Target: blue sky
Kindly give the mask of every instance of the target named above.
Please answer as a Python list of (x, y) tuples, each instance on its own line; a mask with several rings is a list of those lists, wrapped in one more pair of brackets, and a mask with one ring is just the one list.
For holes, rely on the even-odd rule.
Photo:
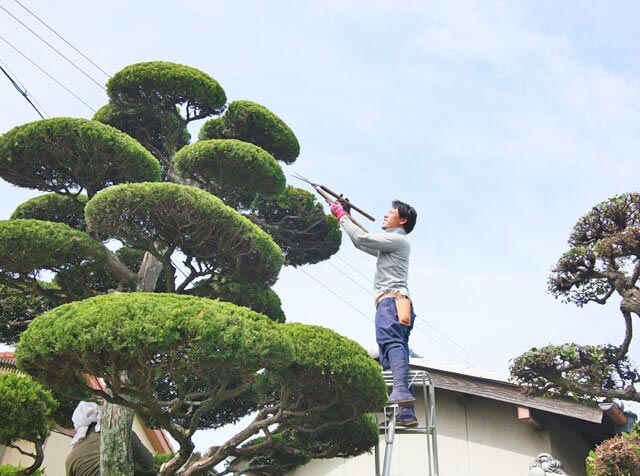
[[(284, 172), (296, 172), (347, 194), (352, 200), (380, 219), (369, 228), (375, 230), (393, 198), (409, 202), (419, 211), (418, 225), (410, 237), (413, 248), (410, 283), (419, 319), (411, 343), (416, 352), (434, 361), (507, 373), (508, 361), (532, 346), (563, 342), (596, 343), (621, 341), (624, 328), (615, 300), (605, 307), (594, 305), (579, 309), (563, 304), (544, 292), (550, 269), (567, 247), (566, 240), (575, 221), (597, 203), (619, 193), (637, 191), (640, 168), (640, 99), (638, 9), (636, 2), (468, 1), (215, 1), (183, 0), (94, 2), (27, 0), (22, 2), (109, 73), (139, 61), (168, 60), (200, 68), (222, 83), (230, 100), (247, 99), (265, 105), (291, 125), (301, 144), (301, 157)], [(283, 271), (277, 287), (289, 320), (325, 325), (369, 347), (374, 343), (372, 298), (367, 292), (375, 263), (366, 255), (356, 252), (346, 237), (339, 255), (326, 263)], [(105, 103), (107, 95), (0, 10), (0, 33), (96, 109)], [(0, 40), (0, 57), (50, 116), (91, 117), (92, 113)], [(4, 78), (0, 76), (0, 133), (37, 118), (34, 112)], [(107, 79), (44, 29), (13, 0), (0, 0), (0, 4), (45, 36), (102, 83)], [(6, 218), (30, 193), (0, 181), (0, 218)], [(638, 361), (638, 343), (633, 344), (632, 355)]]

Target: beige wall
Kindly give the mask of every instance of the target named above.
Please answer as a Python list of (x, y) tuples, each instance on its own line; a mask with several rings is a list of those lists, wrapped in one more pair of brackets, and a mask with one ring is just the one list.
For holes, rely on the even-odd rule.
[[(45, 470), (46, 476), (65, 476), (65, 469), (64, 465), (65, 459), (70, 450), (69, 445), (71, 437), (55, 432), (50, 435), (45, 444), (44, 449), (44, 461), (42, 466)], [(4, 453), (4, 457), (0, 460), (3, 464), (10, 464), (16, 466), (28, 467), (33, 463), (33, 459), (20, 453), (14, 449), (6, 448)], [(34, 452), (34, 448), (31, 443), (21, 442), (17, 444), (25, 451)]]
[[(44, 461), (42, 466), (45, 470), (46, 476), (65, 476), (65, 460), (71, 449), (69, 445), (71, 437), (55, 432), (53, 432), (46, 441), (44, 448)], [(4, 455), (0, 450), (0, 463), (26, 467), (32, 464), (33, 459), (27, 456), (21, 455), (18, 451), (8, 448), (4, 448)], [(145, 446), (153, 453), (155, 453), (138, 418), (136, 418), (133, 425), (133, 429)], [(20, 441), (19, 446), (24, 450), (33, 452), (33, 444)]]
[[(440, 476), (527, 476), (529, 465), (540, 452), (550, 452), (562, 461), (565, 454), (555, 454), (549, 430), (534, 431), (518, 420), (516, 406), (479, 397), (460, 395), (444, 391), (436, 391), (437, 432)], [(426, 435), (398, 434), (394, 445), (391, 469), (391, 476), (411, 476), (428, 475)], [(375, 476), (375, 462), (372, 454), (350, 459), (315, 460), (291, 473), (292, 476)], [(569, 454), (582, 446), (574, 434), (560, 436)], [(571, 463), (571, 476), (584, 476), (584, 470)], [(424, 426), (424, 409), (419, 401), (418, 413), (420, 424)], [(384, 436), (380, 440), (381, 459), (384, 451)], [(572, 459), (585, 459), (583, 454)]]

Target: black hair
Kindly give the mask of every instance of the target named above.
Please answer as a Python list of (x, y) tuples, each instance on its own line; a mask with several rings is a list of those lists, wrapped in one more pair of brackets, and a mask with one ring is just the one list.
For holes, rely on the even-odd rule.
[(403, 227), (407, 234), (411, 232), (414, 228), (416, 223), (417, 217), (417, 213), (415, 209), (409, 205), (403, 202), (395, 199), (392, 203), (392, 207), (398, 210), (398, 216), (407, 220), (403, 225)]

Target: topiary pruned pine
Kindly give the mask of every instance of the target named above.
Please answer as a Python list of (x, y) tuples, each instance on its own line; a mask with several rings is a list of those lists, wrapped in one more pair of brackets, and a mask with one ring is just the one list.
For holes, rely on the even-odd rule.
[(282, 193), (285, 188), (285, 179), (282, 169), (271, 155), (261, 148), (250, 143), (232, 139), (224, 140), (204, 140), (184, 148), (175, 155), (173, 163), (176, 169), (181, 176), (194, 182), (201, 188), (219, 197), (226, 203), (234, 207), (248, 208), (251, 203), (258, 193), (268, 198), (274, 198)]
[[(219, 122), (207, 123), (221, 135), (189, 146), (188, 123), (225, 112), (226, 94), (213, 78), (193, 68), (163, 61), (133, 64), (113, 76), (107, 85), (110, 102), (95, 114), (95, 120), (56, 118), (19, 126), (0, 137), (0, 176), (18, 185), (56, 193), (21, 204), (10, 221), (0, 223), (0, 341), (13, 342), (21, 336), (17, 352), (25, 368), (46, 380), (59, 382), (58, 391), (68, 405), (87, 396), (85, 372), (105, 378), (105, 420), (119, 423), (101, 431), (101, 474), (117, 476), (134, 472), (122, 442), (127, 440), (135, 408), (148, 424), (168, 430), (181, 447), (160, 471), (161, 476), (203, 474), (230, 456), (239, 456), (242, 443), (259, 435), (266, 436), (259, 448), (275, 448), (285, 440), (299, 461), (331, 454), (349, 456), (372, 447), (367, 420), (359, 417), (385, 400), (381, 376), (364, 350), (328, 330), (295, 331), (279, 324), (285, 320), (280, 300), (271, 288), (283, 264), (298, 266), (327, 259), (337, 251), (340, 241), (338, 221), (325, 213), (312, 194), (285, 186), (284, 173), (276, 161), (292, 163), (300, 153), (297, 138), (281, 119), (262, 106), (246, 101), (235, 101)], [(254, 412), (258, 417), (225, 444), (195, 459), (192, 436), (198, 429), (219, 427)], [(312, 349), (315, 363), (302, 355)]]
[(87, 200), (86, 195), (68, 196), (62, 195), (55, 193), (52, 193), (38, 196), (26, 201), (16, 208), (10, 218), (13, 219), (32, 219), (64, 223), (75, 229), (82, 231), (86, 231), (86, 225), (84, 217), (84, 210)]
[[(20, 335), (27, 327), (38, 315), (59, 305), (65, 301), (54, 296), (44, 296), (31, 289), (18, 289), (13, 287), (0, 284), (0, 342), (8, 344), (15, 344), (18, 340)], [(55, 290), (55, 285), (43, 282), (37, 282), (38, 286), (43, 289), (52, 288)]]
[(160, 165), (150, 152), (129, 136), (108, 125), (84, 119), (55, 118), (37, 121), (16, 127), (0, 137), (0, 177), (16, 185), (40, 190), (70, 194), (77, 194), (84, 189), (90, 198), (98, 191), (111, 185), (125, 182), (158, 181), (161, 175)]
[(331, 215), (326, 215), (322, 207), (311, 193), (302, 189), (288, 186), (282, 194), (274, 199), (258, 196), (252, 205), (252, 209), (249, 218), (270, 234), (274, 240), (281, 248), (285, 258), (286, 265), (297, 266), (304, 264), (316, 263), (327, 259), (335, 253), (340, 247), (342, 235), (338, 221)]
[(226, 96), (224, 91), (217, 81), (202, 71), (188, 66), (169, 62), (155, 61), (134, 64), (126, 67), (111, 77), (107, 83), (107, 90), (110, 100), (119, 107), (136, 106), (143, 106), (147, 108), (159, 107), (165, 109), (183, 105), (187, 115), (186, 122), (203, 118), (223, 112), (226, 101)]
[(232, 102), (224, 115), (219, 118), (211, 119), (204, 124), (199, 135), (199, 140), (214, 139), (239, 139), (256, 145), (266, 150), (278, 160), (288, 164), (294, 163), (300, 152), (299, 143), (293, 132), (281, 119), (266, 108), (251, 101), (242, 100)]
[(221, 265), (231, 266), (234, 276), (245, 278), (250, 282), (274, 283), (283, 263), (282, 252), (266, 233), (231, 208), (223, 204), (220, 199), (202, 190), (192, 187), (168, 183), (139, 183), (116, 186), (102, 192), (88, 202), (85, 211), (88, 225), (90, 230), (118, 239), (130, 246), (148, 251), (170, 266), (169, 257), (177, 250), (205, 262), (209, 260)]
[(217, 276), (206, 280), (202, 280), (196, 283), (189, 291), (189, 293), (198, 296), (232, 302), (241, 306), (247, 307), (268, 317), (272, 320), (283, 323), (285, 319), (281, 301), (277, 294), (271, 288), (258, 284), (251, 284), (244, 282), (235, 281), (226, 277), (221, 277)]
[[(88, 386), (82, 374), (88, 374), (105, 379), (117, 398), (122, 398), (135, 407), (135, 396), (145, 399), (145, 405), (153, 405), (154, 411), (144, 413), (157, 418), (165, 414), (161, 404), (152, 402), (157, 385), (166, 385), (165, 379), (176, 379), (171, 388), (184, 398), (191, 391), (180, 384), (185, 374), (201, 379), (191, 383), (194, 387), (206, 380), (205, 388), (225, 388), (233, 396), (227, 384), (239, 377), (250, 380), (259, 369), (287, 366), (293, 355), (292, 345), (276, 324), (265, 317), (250, 310), (228, 303), (197, 297), (158, 293), (120, 293), (95, 297), (57, 307), (36, 319), (22, 335), (17, 353), (19, 367), (55, 388), (80, 385), (83, 392)], [(200, 396), (223, 402), (222, 396), (213, 393)], [(175, 408), (177, 413), (187, 408)]]
[(104, 267), (107, 259), (107, 252), (103, 245), (86, 234), (61, 223), (17, 219), (0, 221), (0, 283), (9, 286), (40, 289), (42, 293), (54, 295), (56, 292), (48, 293), (39, 286), (37, 278), (39, 272), (45, 270), (55, 273), (73, 267), (80, 273), (75, 277), (79, 280), (83, 270), (88, 272), (93, 269)]
[(553, 393), (591, 399), (616, 399), (640, 401), (640, 372), (629, 362), (628, 354), (632, 336), (632, 316), (640, 317), (640, 289), (637, 284), (640, 277), (640, 193), (628, 193), (616, 196), (595, 206), (576, 223), (568, 241), (571, 248), (561, 256), (554, 268), (548, 281), (548, 290), (554, 296), (581, 307), (589, 303), (605, 304), (616, 294), (621, 300), (619, 308), (625, 327), (625, 333), (620, 345), (581, 346), (573, 344), (535, 348), (513, 360), (511, 374), (532, 393)]

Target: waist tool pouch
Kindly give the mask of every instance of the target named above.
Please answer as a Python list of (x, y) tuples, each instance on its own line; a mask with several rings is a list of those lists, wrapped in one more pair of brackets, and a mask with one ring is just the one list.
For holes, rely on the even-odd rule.
[(396, 308), (398, 316), (400, 322), (411, 322), (411, 300), (407, 297), (403, 296), (395, 299)]

